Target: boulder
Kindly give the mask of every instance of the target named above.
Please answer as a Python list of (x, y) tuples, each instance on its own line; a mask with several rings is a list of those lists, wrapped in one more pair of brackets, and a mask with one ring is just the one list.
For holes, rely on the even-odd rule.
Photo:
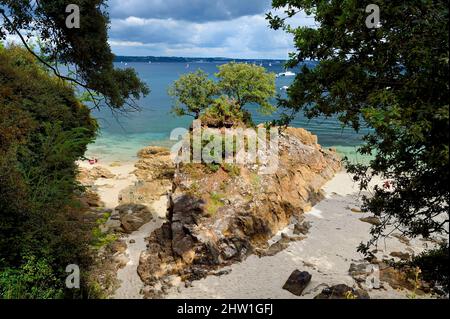
[(84, 185), (91, 186), (95, 184), (95, 181), (101, 178), (108, 179), (112, 179), (116, 177), (116, 176), (107, 169), (101, 166), (95, 166), (95, 167), (89, 170), (90, 169), (82, 168), (78, 168), (78, 172), (77, 179), (80, 183)]
[(325, 289), (318, 295), (313, 299), (370, 299), (370, 297), (366, 291), (361, 289), (355, 289), (348, 286), (344, 284), (339, 284)]
[(360, 221), (371, 224), (372, 225), (376, 226), (380, 226), (381, 224), (380, 218), (373, 216), (370, 217), (360, 218)]
[(300, 224), (300, 223), (295, 224), (294, 229), (294, 234), (299, 235), (307, 235), (309, 232), (309, 230), (312, 226), (313, 225), (309, 222), (304, 222)]
[(105, 206), (105, 204), (100, 200), (100, 196), (96, 193), (91, 191), (86, 191), (85, 194), (84, 192), (80, 198), (80, 201), (84, 207), (89, 208), (100, 208)]
[(284, 289), (290, 292), (295, 295), (300, 296), (301, 296), (303, 292), (306, 288), (310, 282), (312, 278), (312, 275), (305, 271), (302, 272), (298, 270), (295, 270), (284, 285), (283, 288)]
[(110, 244), (110, 248), (113, 254), (119, 253), (120, 254), (124, 253), (127, 249), (127, 245), (125, 241), (121, 240), (119, 240)]
[(126, 233), (130, 233), (139, 229), (140, 227), (149, 222), (153, 219), (153, 214), (147, 206), (139, 204), (124, 204), (116, 207), (116, 211), (120, 214), (120, 221), (123, 229)]
[(392, 252), (390, 255), (390, 256), (401, 259), (401, 260), (405, 260), (405, 261), (410, 259), (411, 257), (412, 256), (408, 253), (398, 252)]
[(112, 179), (116, 177), (116, 176), (107, 169), (103, 167), (99, 166), (96, 166), (89, 171), (89, 178), (93, 179), (94, 180), (101, 178), (108, 179)]
[(122, 254), (120, 254), (113, 257), (113, 262), (115, 262), (116, 263), (118, 268), (124, 268), (128, 263), (130, 261), (129, 258)]

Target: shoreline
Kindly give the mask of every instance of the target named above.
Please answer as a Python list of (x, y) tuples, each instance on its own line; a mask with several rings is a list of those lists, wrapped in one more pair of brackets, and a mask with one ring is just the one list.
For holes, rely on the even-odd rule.
[[(351, 287), (356, 287), (356, 281), (348, 274), (351, 263), (361, 263), (364, 257), (356, 251), (360, 243), (369, 239), (370, 224), (361, 221), (360, 218), (371, 215), (358, 212), (360, 205), (360, 193), (350, 174), (342, 169), (322, 188), (326, 197), (305, 214), (305, 221), (311, 223), (312, 227), (304, 240), (291, 243), (288, 248), (273, 256), (259, 257), (251, 254), (244, 262), (234, 264), (224, 269), (231, 271), (221, 276), (209, 276), (201, 280), (192, 282), (191, 286), (187, 287), (180, 281), (169, 290), (164, 297), (175, 299), (231, 298), (236, 299), (271, 299), (312, 298), (328, 285), (345, 284)], [(137, 267), (141, 253), (146, 249), (146, 238), (153, 231), (162, 225), (166, 205), (156, 207), (156, 215), (153, 221), (141, 227), (141, 229), (129, 235), (122, 236), (128, 246), (125, 254), (128, 259), (126, 266), (117, 272), (118, 278), (123, 283), (111, 298), (142, 298), (141, 291), (143, 285), (137, 273)], [(117, 176), (113, 179), (99, 178), (95, 183), (98, 193), (106, 208), (113, 209), (119, 204), (118, 196), (121, 191), (136, 181), (134, 161), (107, 161), (93, 165), (86, 162), (79, 163), (80, 167), (90, 169), (96, 167), (104, 167)], [(426, 248), (427, 243), (419, 240), (414, 240), (407, 244), (400, 242), (396, 237), (386, 238), (376, 255), (379, 259), (390, 258), (390, 253), (407, 251), (412, 254), (418, 254)], [(297, 297), (282, 288), (290, 274), (296, 269), (310, 272), (313, 277), (310, 284), (301, 297)], [(407, 298), (410, 292), (394, 290), (386, 284), (383, 290), (369, 290), (371, 298)], [(276, 235), (271, 241), (277, 241), (283, 234), (288, 235), (292, 234), (293, 224)], [(130, 246), (131, 238), (135, 242)]]

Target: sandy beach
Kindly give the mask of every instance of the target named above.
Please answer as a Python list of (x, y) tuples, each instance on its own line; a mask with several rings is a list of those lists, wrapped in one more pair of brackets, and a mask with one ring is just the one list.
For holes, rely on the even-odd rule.
[[(359, 220), (368, 214), (354, 213), (350, 209), (361, 206), (359, 192), (348, 173), (342, 171), (324, 187), (326, 198), (312, 209), (306, 216), (305, 220), (311, 222), (312, 226), (306, 240), (292, 243), (289, 248), (273, 256), (260, 258), (254, 255), (250, 256), (244, 262), (230, 266), (231, 273), (219, 277), (211, 276), (199, 281), (193, 282), (192, 287), (186, 288), (182, 285), (175, 287), (166, 297), (183, 299), (198, 298), (244, 299), (248, 298), (265, 299), (283, 299), (300, 298), (309, 299), (315, 296), (328, 285), (343, 284), (356, 287), (354, 279), (347, 273), (352, 262), (362, 262), (363, 256), (355, 251), (359, 243), (368, 240), (370, 225)], [(302, 297), (297, 297), (282, 288), (288, 277), (296, 269), (309, 272), (312, 276), (312, 280)], [(403, 244), (396, 238), (388, 238), (379, 246), (380, 252), (377, 256), (387, 258), (391, 251), (403, 251), (407, 248), (416, 252), (422, 251), (425, 247), (426, 243), (419, 241), (411, 241), (410, 246)], [(369, 291), (371, 298), (406, 298), (408, 292), (393, 290), (390, 286), (386, 289), (374, 290)], [(282, 231), (288, 234), (292, 234), (292, 226)], [(273, 241), (279, 240), (281, 233)]]
[[(238, 299), (253, 298), (262, 299), (293, 298), (313, 298), (325, 287), (337, 284), (345, 284), (351, 287), (356, 287), (356, 282), (349, 274), (350, 263), (363, 262), (363, 255), (357, 252), (357, 245), (369, 239), (370, 224), (361, 221), (360, 218), (370, 215), (358, 212), (361, 205), (361, 195), (357, 186), (352, 180), (351, 175), (342, 171), (324, 186), (325, 199), (316, 205), (305, 217), (305, 221), (310, 222), (312, 226), (305, 240), (291, 243), (289, 247), (274, 256), (262, 257), (252, 255), (242, 262), (225, 269), (231, 272), (221, 276), (210, 276), (202, 280), (193, 282), (189, 288), (179, 281), (167, 293), (166, 298), (183, 299), (210, 298)], [(140, 254), (146, 247), (145, 238), (162, 224), (167, 209), (167, 199), (163, 198), (153, 206), (157, 213), (154, 219), (129, 236), (123, 236), (129, 246), (125, 254), (129, 260), (128, 264), (118, 272), (118, 278), (122, 283), (113, 297), (119, 299), (135, 299), (142, 298), (140, 292), (143, 287), (142, 282), (136, 272)], [(113, 179), (98, 179), (95, 184), (101, 199), (108, 208), (114, 209), (118, 204), (118, 198), (120, 191), (133, 184), (136, 180), (133, 161), (118, 164), (104, 163), (96, 165), (107, 169), (117, 176)], [(384, 240), (378, 248), (377, 258), (390, 258), (390, 253), (407, 251), (412, 254), (417, 254), (424, 250), (429, 243), (419, 240), (412, 240), (408, 245), (401, 242), (393, 236)], [(312, 280), (301, 297), (297, 297), (282, 288), (290, 274), (296, 269), (312, 273)], [(395, 290), (386, 285), (383, 289), (369, 290), (370, 298), (406, 298), (409, 292)], [(282, 233), (292, 236), (293, 224), (272, 238), (270, 244), (281, 238)], [(80, 162), (80, 166), (88, 169), (94, 166)]]

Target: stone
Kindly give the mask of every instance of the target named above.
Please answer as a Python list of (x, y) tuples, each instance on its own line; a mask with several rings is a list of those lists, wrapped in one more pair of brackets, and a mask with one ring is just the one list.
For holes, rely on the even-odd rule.
[(116, 207), (116, 211), (120, 214), (120, 221), (123, 229), (126, 233), (130, 233), (139, 229), (140, 227), (149, 222), (153, 219), (153, 214), (147, 206), (139, 204), (124, 204)]
[(365, 282), (369, 274), (368, 271), (368, 267), (371, 265), (368, 263), (363, 263), (359, 264), (351, 263), (349, 270), (349, 274), (356, 282), (361, 283)]
[(120, 220), (115, 220), (110, 218), (104, 225), (104, 226), (108, 228), (109, 231), (119, 231), (121, 229), (122, 223), (121, 224)]
[(118, 255), (113, 257), (113, 261), (117, 264), (119, 268), (123, 268), (124, 267), (128, 264), (129, 260), (129, 258), (122, 254)]
[(401, 259), (401, 260), (405, 260), (405, 261), (410, 259), (411, 257), (409, 253), (396, 252), (392, 252), (390, 255), (390, 256)]
[(396, 238), (402, 243), (409, 246), (410, 244), (410, 240), (404, 235), (397, 233), (393, 233), (395, 234), (391, 234), (393, 235), (391, 236)]
[(138, 157), (141, 158), (152, 158), (156, 155), (165, 156), (169, 155), (170, 157), (170, 150), (166, 148), (162, 147), (154, 146), (149, 146), (142, 149), (138, 152)]
[(355, 289), (348, 286), (344, 284), (340, 284), (327, 288), (323, 289), (321, 293), (313, 299), (370, 299), (370, 297), (366, 291), (361, 289)]
[(111, 167), (120, 167), (123, 165), (119, 162), (114, 162), (109, 165)]
[(133, 239), (132, 239), (130, 240), (129, 241), (130, 244), (134, 244), (137, 242)]
[(380, 218), (373, 216), (370, 217), (360, 218), (360, 221), (371, 224), (372, 225), (376, 226), (380, 226), (381, 224)]
[(112, 179), (116, 177), (116, 176), (107, 169), (103, 167), (99, 166), (97, 166), (93, 168), (88, 173), (90, 178), (95, 180), (100, 178), (107, 179)]
[(359, 208), (354, 207), (350, 209), (352, 210), (351, 211), (354, 213), (362, 213), (362, 210)]
[(294, 234), (298, 235), (303, 234), (301, 235), (306, 235), (308, 234), (310, 229), (312, 226), (313, 225), (309, 222), (303, 222), (302, 224), (297, 223), (294, 227)]
[(122, 240), (118, 240), (110, 244), (111, 250), (113, 253), (113, 254), (117, 253), (121, 254), (125, 252), (127, 248), (126, 242)]
[(101, 201), (99, 195), (96, 193), (91, 191), (87, 191), (81, 196), (80, 201), (84, 207), (89, 208), (101, 208), (105, 206), (105, 204)]
[(300, 296), (301, 296), (304, 290), (306, 289), (312, 278), (312, 275), (305, 271), (302, 272), (298, 270), (295, 270), (284, 285), (283, 288), (284, 289), (290, 292), (295, 295)]

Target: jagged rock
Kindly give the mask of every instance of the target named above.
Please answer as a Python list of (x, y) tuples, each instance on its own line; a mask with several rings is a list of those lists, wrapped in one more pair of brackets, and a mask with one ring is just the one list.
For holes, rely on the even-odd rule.
[(127, 248), (127, 246), (126, 242), (122, 240), (118, 240), (110, 244), (110, 248), (113, 254), (117, 253), (121, 254), (125, 252)]
[(118, 268), (124, 268), (128, 263), (130, 261), (129, 258), (122, 254), (121, 254), (113, 257), (113, 261), (117, 264)]
[(325, 288), (320, 294), (315, 297), (315, 299), (370, 299), (370, 297), (366, 291), (361, 289), (355, 289), (348, 286), (344, 284), (340, 284), (327, 288)]
[(294, 234), (298, 235), (302, 234), (303, 235), (307, 235), (309, 232), (309, 230), (312, 226), (313, 225), (309, 222), (304, 222), (300, 224), (295, 224), (294, 229)]
[[(322, 148), (317, 143), (317, 137), (302, 129), (289, 128), (280, 134), (279, 145), (280, 150), (278, 170), (272, 174), (258, 175), (259, 165), (253, 164), (239, 165), (238, 170), (231, 170), (220, 167), (216, 170), (211, 170), (208, 166), (200, 164), (181, 164), (176, 171), (168, 150), (149, 147), (139, 153), (139, 160), (135, 174), (142, 183), (133, 189), (133, 193), (151, 200), (154, 190), (170, 188), (170, 205), (167, 215), (167, 223), (150, 235), (147, 248), (141, 255), (138, 272), (144, 282), (151, 286), (166, 276), (179, 275), (183, 280), (192, 281), (201, 278), (212, 272), (238, 261), (242, 261), (253, 252), (264, 254), (275, 254), (285, 248), (293, 240), (300, 240), (304, 237), (283, 238), (277, 243), (267, 248), (267, 242), (281, 230), (289, 225), (292, 220), (300, 220), (305, 212), (323, 198), (321, 188), (341, 167), (341, 160), (335, 152)], [(142, 192), (146, 185), (153, 185)]]
[(141, 158), (154, 158), (156, 154), (157, 155), (164, 156), (170, 155), (170, 150), (166, 148), (162, 147), (154, 146), (149, 146), (144, 148), (138, 152), (138, 157)]
[(303, 292), (306, 288), (310, 282), (312, 278), (312, 275), (305, 271), (303, 272), (298, 271), (300, 270), (295, 270), (284, 285), (283, 288), (284, 289), (290, 292), (295, 295), (300, 296), (301, 296)]
[(360, 218), (360, 221), (365, 222), (371, 224), (375, 226), (377, 226), (381, 225), (381, 222), (379, 218), (373, 216), (371, 217)]
[[(397, 269), (384, 262), (380, 262), (377, 264), (378, 270), (377, 275), (382, 287), (383, 283), (387, 283), (394, 289), (404, 289), (417, 292), (418, 293), (422, 293), (428, 289), (429, 291), (429, 284), (421, 280), (416, 282), (414, 270), (410, 267), (407, 266)], [(350, 276), (352, 276), (361, 288), (369, 275), (374, 275), (372, 268), (368, 262), (358, 264), (351, 264), (349, 271)], [(376, 286), (371, 288), (377, 288)]]
[(116, 211), (119, 213), (120, 217), (121, 225), (125, 232), (130, 233), (137, 230), (142, 226), (152, 220), (153, 216), (152, 212), (150, 210), (147, 206), (139, 204), (124, 204), (116, 207)]
[(80, 201), (83, 206), (87, 208), (100, 208), (105, 206), (105, 204), (101, 201), (99, 196), (97, 193), (90, 191), (86, 191), (85, 194), (84, 192), (80, 198)]
[(397, 238), (400, 242), (406, 245), (410, 245), (410, 241), (407, 237), (403, 235), (398, 233), (394, 233), (393, 235), (392, 233), (392, 237), (393, 237)]
[(354, 278), (356, 282), (361, 283), (365, 282), (369, 274), (368, 269), (370, 265), (370, 264), (366, 262), (359, 264), (351, 263), (349, 270), (349, 275)]
[(112, 179), (116, 177), (116, 176), (107, 169), (101, 166), (96, 166), (91, 169), (79, 168), (78, 167), (78, 172), (77, 179), (80, 183), (87, 186), (91, 186), (95, 184), (95, 181), (101, 178), (108, 179)]
[(295, 236), (291, 237), (286, 235), (283, 232), (281, 239), (266, 249), (256, 249), (255, 252), (259, 257), (275, 256), (276, 255), (280, 252), (288, 248), (290, 243), (295, 241), (299, 241), (304, 239), (307, 237), (301, 236)]
[(390, 256), (398, 258), (402, 260), (409, 260), (411, 257), (412, 256), (408, 253), (396, 252), (392, 252), (390, 255)]
[(104, 227), (108, 229), (108, 231), (119, 231), (121, 228), (122, 224), (120, 220), (116, 220), (110, 219), (104, 224)]

